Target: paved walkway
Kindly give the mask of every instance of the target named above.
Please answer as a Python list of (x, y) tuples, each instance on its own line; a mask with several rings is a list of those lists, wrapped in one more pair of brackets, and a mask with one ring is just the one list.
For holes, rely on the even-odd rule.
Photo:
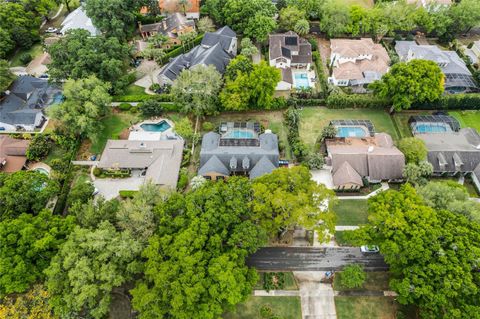
[(381, 182), (382, 187), (374, 191), (367, 195), (363, 196), (338, 196), (337, 198), (340, 200), (344, 200), (348, 199), (355, 200), (364, 200), (374, 196), (383, 191), (385, 191), (389, 189), (389, 187), (388, 183), (384, 182), (382, 184)]
[(358, 226), (335, 226), (335, 230), (338, 231), (346, 231), (355, 230), (361, 228)]
[(304, 319), (337, 319), (334, 298), (334, 293), (332, 285), (320, 282), (325, 275), (325, 272), (308, 272), (300, 271), (293, 273), (299, 286), (299, 291), (301, 299), (302, 317)]
[(98, 161), (72, 161), (72, 164), (76, 165), (85, 166), (95, 166), (100, 162)]
[(268, 291), (264, 290), (254, 290), (253, 296), (298, 296), (300, 295), (300, 291), (298, 290), (272, 290)]
[(260, 64), (261, 60), (261, 48), (259, 44), (256, 45), (256, 46), (258, 50), (258, 53), (252, 56), (252, 60), (254, 64)]

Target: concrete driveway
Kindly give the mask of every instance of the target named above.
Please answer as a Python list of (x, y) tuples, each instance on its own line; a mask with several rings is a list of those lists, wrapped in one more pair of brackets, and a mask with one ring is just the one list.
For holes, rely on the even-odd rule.
[(317, 183), (326, 185), (327, 188), (332, 189), (334, 188), (332, 175), (331, 172), (331, 168), (329, 167), (325, 167), (319, 170), (312, 170), (310, 171), (312, 175), (312, 179), (317, 182)]
[(325, 272), (305, 272), (302, 271), (293, 273), (299, 286), (301, 300), (302, 318), (307, 319), (337, 319), (334, 298), (334, 292), (332, 286), (329, 284), (319, 282), (325, 276)]
[(115, 179), (111, 179), (107, 178), (97, 179), (93, 182), (95, 187), (97, 188), (99, 192), (98, 195), (102, 195), (106, 200), (110, 200), (119, 196), (119, 190), (138, 190), (143, 183), (144, 183), (145, 179), (144, 177), (131, 177), (129, 178)]

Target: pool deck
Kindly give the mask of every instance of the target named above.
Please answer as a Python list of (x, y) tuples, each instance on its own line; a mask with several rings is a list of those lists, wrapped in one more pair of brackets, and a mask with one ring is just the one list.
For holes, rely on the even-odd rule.
[(307, 79), (308, 85), (310, 88), (314, 88), (316, 83), (311, 80), (316, 78), (315, 72), (304, 69), (299, 69), (297, 70), (292, 70), (293, 80), (293, 87), (296, 88), (301, 88), (296, 86), (296, 82), (295, 75), (300, 74), (307, 74)]
[[(132, 126), (129, 130), (130, 131), (129, 140), (141, 140), (148, 141), (161, 140), (163, 136), (168, 135), (174, 134), (174, 123), (170, 120), (160, 117), (156, 117), (139, 123)], [(157, 132), (147, 131), (142, 128), (141, 125), (146, 124), (156, 124), (162, 121), (167, 122), (171, 127), (162, 132)]]
[(29, 164), (28, 169), (30, 170), (43, 169), (48, 172), (49, 176), (52, 170), (50, 166), (42, 162), (36, 162), (38, 163)]

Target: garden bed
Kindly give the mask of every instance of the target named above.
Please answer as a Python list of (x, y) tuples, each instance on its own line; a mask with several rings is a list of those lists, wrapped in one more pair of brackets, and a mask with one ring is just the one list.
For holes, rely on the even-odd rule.
[(281, 272), (277, 273), (269, 272), (260, 272), (259, 275), (260, 278), (256, 285), (255, 289), (260, 290), (298, 290), (298, 286), (292, 272)]

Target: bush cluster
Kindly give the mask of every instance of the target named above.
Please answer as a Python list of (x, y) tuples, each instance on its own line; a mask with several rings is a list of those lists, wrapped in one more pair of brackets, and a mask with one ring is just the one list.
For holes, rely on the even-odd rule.
[(294, 155), (299, 161), (303, 161), (308, 154), (308, 149), (306, 145), (302, 142), (299, 136), (300, 115), (297, 109), (291, 107), (286, 111), (284, 115), (287, 128), (288, 128), (287, 139), (290, 145)]
[(333, 109), (359, 108), (385, 108), (390, 106), (391, 102), (386, 99), (377, 98), (369, 94), (350, 94), (352, 95), (344, 94), (330, 94), (326, 100), (326, 107)]

